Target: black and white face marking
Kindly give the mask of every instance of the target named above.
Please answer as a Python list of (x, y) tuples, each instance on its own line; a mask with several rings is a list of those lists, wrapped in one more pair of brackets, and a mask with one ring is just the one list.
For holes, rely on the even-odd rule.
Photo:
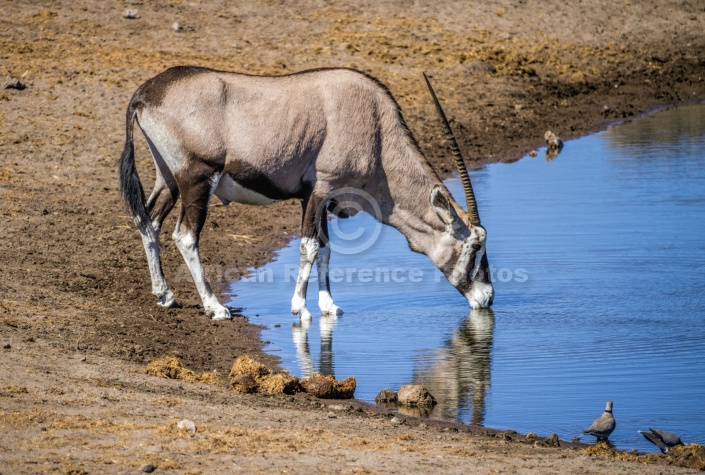
[(431, 193), (430, 200), (432, 206), (445, 226), (445, 234), (443, 238), (446, 244), (439, 249), (441, 254), (448, 253), (452, 255), (441, 259), (447, 263), (443, 268), (450, 283), (464, 295), (473, 309), (484, 308), (491, 306), (494, 295), (485, 249), (486, 239), (486, 230), (480, 225), (468, 225), (461, 219), (440, 187), (435, 187)]
[(487, 263), (485, 248), (486, 240), (486, 230), (480, 225), (470, 227), (470, 236), (463, 240), (459, 255), (448, 277), (450, 282), (464, 295), (473, 309), (488, 308), (493, 302), (494, 292)]

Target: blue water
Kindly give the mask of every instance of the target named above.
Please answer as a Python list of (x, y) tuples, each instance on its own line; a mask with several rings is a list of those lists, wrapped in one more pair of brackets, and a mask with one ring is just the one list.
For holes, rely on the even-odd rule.
[[(679, 433), (685, 442), (705, 442), (705, 105), (673, 109), (568, 143), (556, 159), (527, 158), (512, 164), (493, 164), (471, 173), (483, 223), (488, 231), (488, 252), (497, 295), (491, 312), (469, 312), (467, 303), (424, 256), (410, 251), (402, 234), (385, 226), (374, 240), (377, 223), (368, 216), (332, 221), (332, 240), (344, 250), (331, 255), (332, 293), (345, 314), (337, 318), (317, 315), (317, 284), (309, 285), (309, 308), (315, 316), (309, 325), (288, 313), (298, 268), (298, 240), (280, 251), (275, 261), (253, 272), (253, 277), (232, 283), (232, 305), (242, 307), (253, 323), (263, 324), (267, 350), (281, 357), (283, 367), (302, 377), (317, 371), (343, 378), (353, 374), (359, 382), (355, 397), (372, 401), (380, 390), (414, 382), (423, 383), (440, 402), (429, 416), (547, 436), (554, 432), (568, 441), (601, 414), (606, 400), (613, 400), (617, 427), (610, 439), (620, 449), (656, 450), (635, 431), (651, 427)], [(458, 201), (464, 198), (457, 178), (446, 183)], [(351, 255), (344, 251), (370, 239), (371, 247)]]

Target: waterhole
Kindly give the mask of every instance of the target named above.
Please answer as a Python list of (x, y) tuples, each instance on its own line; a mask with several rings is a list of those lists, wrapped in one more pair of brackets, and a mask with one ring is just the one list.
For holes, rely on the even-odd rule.
[[(372, 401), (380, 390), (411, 383), (423, 383), (439, 402), (428, 417), (547, 435), (554, 433), (569, 441), (602, 413), (606, 400), (613, 400), (617, 428), (609, 439), (620, 449), (656, 450), (636, 430), (651, 427), (679, 433), (684, 441), (705, 443), (705, 105), (672, 109), (567, 143), (561, 153), (550, 161), (540, 149), (537, 158), (526, 157), (513, 164), (492, 164), (471, 173), (484, 227), (488, 230), (488, 254), (497, 296), (491, 311), (470, 312), (466, 301), (433, 266), (426, 256), (410, 251), (403, 236), (391, 227), (377, 228), (377, 222), (367, 215), (331, 220), (331, 238), (338, 247), (331, 257), (331, 288), (336, 303), (346, 312), (340, 317), (321, 317), (317, 311), (317, 284), (309, 285), (309, 308), (315, 316), (309, 324), (288, 313), (299, 265), (298, 239), (278, 252), (276, 260), (231, 285), (233, 306), (243, 307), (253, 323), (264, 324), (263, 338), (269, 342), (266, 350), (280, 357), (282, 366), (300, 377), (315, 373), (357, 377), (356, 398)], [(459, 203), (464, 195), (457, 178), (445, 182)]]

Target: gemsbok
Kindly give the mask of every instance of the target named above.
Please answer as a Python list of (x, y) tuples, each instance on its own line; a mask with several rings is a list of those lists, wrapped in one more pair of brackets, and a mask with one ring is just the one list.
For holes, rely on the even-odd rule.
[[(199, 292), (206, 314), (216, 320), (231, 319), (230, 311), (218, 301), (204, 275), (199, 256), (199, 236), (206, 219), (210, 199), (214, 194), (225, 204), (232, 202), (263, 206), (282, 200), (299, 199), (303, 210), (300, 251), (301, 263), (290, 311), (304, 319), (312, 316), (306, 306), (306, 289), (314, 261), (319, 273), (319, 306), (322, 314), (342, 314), (330, 295), (328, 269), (330, 254), (327, 226), (327, 212), (344, 217), (349, 209), (365, 211), (402, 232), (413, 251), (426, 254), (468, 301), (472, 308), (490, 307), (494, 294), (485, 248), (486, 230), (482, 227), (468, 174), (456, 141), (438, 101), (426, 79), (449, 139), (465, 190), (468, 207), (467, 214), (452, 197), (426, 159), (406, 125), (396, 101), (385, 86), (371, 76), (351, 69), (320, 69), (274, 77), (246, 75), (197, 67), (172, 67), (142, 84), (133, 95), (126, 112), (126, 141), (120, 160), (120, 190), (141, 236), (158, 305), (168, 307), (176, 306), (175, 296), (167, 284), (161, 267), (159, 237), (162, 222), (181, 197), (181, 210), (173, 235)], [(156, 183), (147, 200), (135, 166), (132, 123), (136, 120), (143, 133), (156, 165)], [(363, 192), (374, 200), (360, 198)]]

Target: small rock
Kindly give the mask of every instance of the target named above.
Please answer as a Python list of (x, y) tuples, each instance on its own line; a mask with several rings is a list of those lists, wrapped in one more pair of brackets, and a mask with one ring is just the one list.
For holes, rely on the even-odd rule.
[(172, 24), (171, 29), (177, 32), (182, 32), (184, 29), (182, 25), (177, 21), (176, 21)]
[(22, 90), (26, 88), (26, 85), (19, 80), (19, 79), (9, 76), (8, 76), (5, 81), (3, 87), (3, 89), (11, 89)]
[(181, 429), (186, 430), (192, 434), (196, 434), (196, 426), (194, 422), (190, 420), (186, 419), (182, 420), (177, 423), (177, 428)]
[(379, 404), (389, 403), (393, 403), (397, 402), (397, 392), (387, 388), (381, 391), (375, 398), (375, 402)]
[(10, 344), (8, 343), (3, 345), (3, 349), (10, 349), (12, 348)]
[(395, 416), (389, 421), (394, 425), (401, 425), (405, 423), (404, 419), (399, 418)]
[(536, 150), (533, 150), (529, 152), (529, 156), (533, 158), (537, 156), (537, 154)]
[(154, 465), (150, 463), (149, 463), (142, 465), (140, 468), (141, 471), (147, 473), (151, 473), (155, 471), (157, 467)]
[(529, 440), (534, 440), (538, 437), (537, 436), (534, 432), (530, 432), (526, 435), (526, 439)]
[(553, 433), (547, 438), (546, 438), (544, 442), (546, 446), (555, 447), (560, 447), (560, 442), (557, 434)]
[(336, 413), (331, 411), (332, 412), (328, 412), (327, 417), (332, 419), (337, 418), (337, 414)]
[(546, 131), (544, 135), (545, 140), (549, 148), (562, 148), (562, 143), (561, 139), (552, 132), (550, 131)]
[(138, 10), (134, 9), (128, 9), (123, 12), (122, 17), (126, 19), (137, 19), (141, 18), (141, 16)]
[(545, 140), (548, 145), (546, 153), (546, 159), (551, 160), (555, 158), (561, 151), (563, 147), (563, 143), (561, 139), (552, 132), (551, 131), (547, 131), (544, 136)]
[(397, 395), (398, 403), (404, 405), (413, 406), (430, 407), (436, 404), (436, 400), (428, 391), (428, 390), (421, 385), (405, 385), (401, 387)]
[(333, 404), (335, 405), (329, 405), (328, 408), (333, 411), (342, 411), (346, 410), (346, 407), (342, 405), (338, 404)]

